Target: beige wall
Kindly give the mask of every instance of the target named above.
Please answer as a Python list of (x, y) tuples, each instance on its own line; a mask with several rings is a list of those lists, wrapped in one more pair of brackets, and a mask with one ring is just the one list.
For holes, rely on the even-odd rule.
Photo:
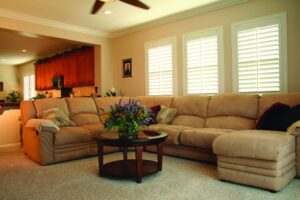
[(19, 119), (20, 115), (20, 111), (19, 109), (17, 110), (7, 110), (1, 115), (0, 116), (0, 148), (10, 146), (19, 145), (20, 137), (20, 124)]
[[(179, 95), (183, 95), (182, 86), (183, 83), (182, 78), (182, 34), (208, 28), (219, 26), (223, 26), (224, 34), (224, 48), (225, 92), (232, 92), (232, 64), (231, 41), (231, 24), (245, 20), (286, 12), (287, 13), (288, 41), (288, 92), (300, 92), (300, 81), (299, 77), (300, 71), (300, 58), (299, 53), (300, 41), (299, 39), (300, 25), (299, 21), (300, 17), (300, 0), (254, 0), (249, 2), (230, 7), (207, 13), (174, 22), (124, 36), (112, 40), (112, 50), (114, 73), (114, 81), (116, 89), (123, 92), (124, 95), (145, 95), (145, 59), (144, 44), (149, 41), (161, 39), (166, 37), (177, 36), (177, 55)], [(133, 78), (122, 78), (122, 59), (133, 58)]]
[(18, 70), (16, 66), (8, 65), (0, 65), (0, 82), (3, 82), (4, 87), (4, 91), (2, 93), (0, 90), (0, 99), (6, 99), (7, 94), (13, 90), (15, 90), (19, 91), (19, 79)]
[[(20, 110), (8, 110), (1, 114), (0, 117), (0, 148), (8, 145), (17, 144), (19, 141), (19, 122)], [(6, 99), (7, 94), (13, 90), (15, 90), (19, 91), (20, 86), (19, 85), (19, 79), (18, 68), (17, 66), (7, 65), (0, 65), (0, 81), (5, 83), (4, 84), (4, 92), (0, 92), (0, 99)]]

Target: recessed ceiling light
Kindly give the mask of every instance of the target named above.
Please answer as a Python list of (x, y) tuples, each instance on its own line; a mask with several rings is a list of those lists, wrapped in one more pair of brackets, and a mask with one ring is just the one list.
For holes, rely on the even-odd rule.
[(24, 50), (20, 50), (25, 53), (26, 52), (28, 51), (26, 49), (22, 49)]
[(116, 0), (101, 0), (99, 1), (106, 2), (112, 2)]
[(104, 10), (103, 13), (107, 15), (112, 13), (111, 12), (110, 10), (109, 10)]
[(40, 38), (40, 36), (36, 34), (28, 32), (20, 32), (19, 34), (26, 37), (35, 38)]

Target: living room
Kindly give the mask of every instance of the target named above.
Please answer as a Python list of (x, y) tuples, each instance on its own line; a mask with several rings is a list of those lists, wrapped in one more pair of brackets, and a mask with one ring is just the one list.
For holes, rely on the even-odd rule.
[[(162, 1), (144, 0), (136, 6), (137, 1), (112, 1), (88, 0), (51, 2), (18, 0), (10, 1), (0, 0), (0, 37), (1, 43), (0, 52), (0, 99), (5, 99), (0, 104), (0, 173), (1, 181), (0, 193), (1, 199), (128, 199), (138, 198), (177, 199), (300, 199), (299, 187), (300, 165), (297, 133), (300, 98), (300, 86), (297, 48), (300, 44), (297, 38), (300, 27), (300, 2), (296, 0), (193, 0), (188, 3), (182, 0), (166, 0)], [(158, 113), (166, 109), (165, 115), (175, 115), (168, 121), (149, 126), (150, 130), (168, 135), (163, 144), (164, 156), (160, 155), (161, 146), (157, 143), (157, 148), (143, 147), (147, 151), (140, 153), (141, 148), (129, 149), (128, 156), (130, 161), (137, 156), (157, 161), (161, 169), (139, 179), (99, 177), (104, 170), (100, 164), (99, 144), (104, 142), (90, 144), (93, 137), (109, 127), (108, 116), (112, 116), (109, 106), (119, 102), (122, 97), (125, 102), (131, 96), (151, 110), (159, 104)], [(51, 67), (58, 60), (68, 61), (77, 54), (84, 53), (92, 49), (93, 54), (88, 62), (92, 63), (91, 76), (86, 66), (80, 68), (69, 83), (71, 75), (64, 74), (64, 83), (61, 88), (59, 76), (54, 76), (53, 68), (66, 69), (63, 67)], [(47, 109), (58, 108), (63, 111), (74, 128), (59, 139), (59, 133), (69, 127), (53, 124), (49, 127), (37, 119)], [(121, 148), (124, 154), (104, 145), (104, 163), (127, 157), (127, 150)], [(272, 109), (281, 109), (280, 120), (267, 129), (261, 116), (274, 119), (275, 114)], [(69, 84), (72, 90), (63, 95), (63, 89)], [(17, 92), (17, 101), (12, 100), (12, 90)], [(84, 82), (78, 80), (79, 74), (84, 74)], [(90, 126), (91, 122), (100, 125), (96, 127)], [(9, 51), (17, 57), (8, 56)], [(66, 71), (72, 75), (70, 66)], [(90, 137), (84, 136), (86, 130)], [(86, 67), (84, 73), (79, 71)]]

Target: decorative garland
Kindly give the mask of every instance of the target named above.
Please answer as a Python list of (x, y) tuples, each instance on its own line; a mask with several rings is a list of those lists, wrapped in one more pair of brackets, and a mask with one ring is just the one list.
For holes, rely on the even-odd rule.
[(49, 57), (45, 57), (37, 60), (34, 64), (36, 65), (48, 62), (55, 59), (65, 56), (69, 55), (75, 52), (83, 51), (87, 49), (93, 48), (94, 47), (86, 46), (80, 46), (82, 47), (70, 49), (65, 51), (61, 53), (58, 53), (54, 55)]

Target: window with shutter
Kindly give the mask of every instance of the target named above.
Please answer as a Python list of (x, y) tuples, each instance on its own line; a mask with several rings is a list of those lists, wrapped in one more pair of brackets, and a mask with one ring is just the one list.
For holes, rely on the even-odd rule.
[(147, 67), (146, 74), (147, 79), (146, 83), (147, 87), (147, 95), (176, 95), (176, 67), (175, 69), (176, 64), (175, 60), (176, 56), (176, 38), (172, 38), (151, 42), (146, 43), (145, 47), (146, 51), (146, 63)]
[(286, 83), (286, 73), (285, 54), (286, 56), (284, 45), (287, 43), (284, 41), (285, 25), (284, 27), (285, 15), (275, 15), (277, 16), (259, 19), (261, 20), (250, 21), (233, 26), (234, 47), (235, 75), (235, 91), (242, 92), (274, 92), (285, 91)]
[(35, 75), (33, 74), (29, 75), (25, 75), (23, 78), (23, 96), (24, 100), (28, 100), (34, 97), (35, 97)]
[(183, 34), (184, 54), (184, 66), (185, 94), (209, 94), (218, 93), (223, 91), (223, 58), (222, 53), (223, 49), (222, 44), (222, 27), (214, 28), (208, 30), (191, 33)]

